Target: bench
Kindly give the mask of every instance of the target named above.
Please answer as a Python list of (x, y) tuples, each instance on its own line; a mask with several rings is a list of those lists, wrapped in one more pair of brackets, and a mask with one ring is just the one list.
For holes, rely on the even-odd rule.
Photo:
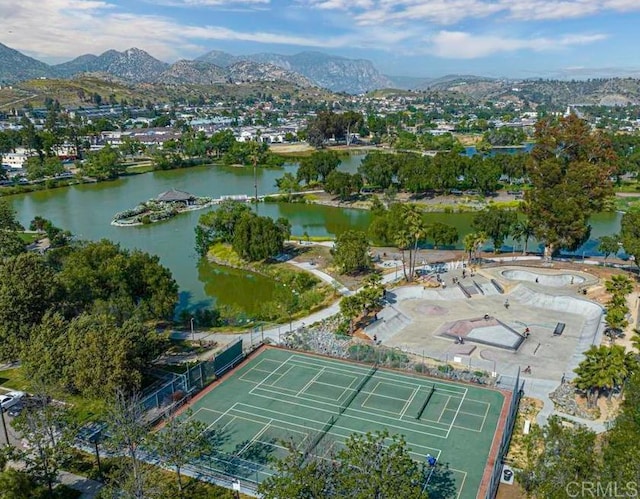
[(562, 334), (566, 326), (566, 324), (561, 322), (557, 323), (557, 324), (553, 333), (554, 336), (558, 336)]

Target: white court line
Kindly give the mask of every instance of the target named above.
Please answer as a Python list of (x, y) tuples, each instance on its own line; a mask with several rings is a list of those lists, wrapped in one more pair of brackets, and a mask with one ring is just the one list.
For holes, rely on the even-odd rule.
[[(249, 405), (251, 404), (238, 403), (241, 405), (264, 412), (270, 412), (281, 416), (285, 416), (288, 418), (292, 418), (317, 424), (321, 424), (320, 422), (306, 418), (270, 409), (266, 409)], [(406, 442), (412, 449), (417, 447), (420, 448), (441, 452), (438, 448), (425, 446), (427, 445), (417, 444), (408, 441)], [(366, 431), (356, 430), (338, 425), (334, 425), (333, 428), (344, 430), (350, 434), (353, 433), (366, 434)], [(273, 418), (273, 420), (285, 424), (304, 428), (308, 430), (308, 425), (304, 425), (284, 420)], [(346, 441), (343, 434), (331, 432), (327, 432), (328, 435), (340, 437), (340, 439), (333, 439), (343, 443)], [(241, 409), (235, 409), (234, 412), (245, 413), (251, 415), (255, 415), (255, 412), (248, 412)], [(417, 456), (421, 454), (416, 452)]]
[(486, 403), (487, 406), (483, 419), (480, 429), (480, 432), (482, 432), (484, 426), (487, 418), (490, 407), (491, 407), (489, 403)]
[[(466, 395), (468, 389), (460, 387), (456, 390), (457, 387), (452, 383), (446, 383), (429, 379), (423, 379), (416, 377), (409, 373), (405, 374), (390, 372), (381, 369), (376, 374), (376, 378), (397, 379), (394, 383), (412, 386), (418, 385), (423, 387), (427, 385), (435, 385), (438, 391), (444, 391), (459, 395)], [(295, 354), (291, 356), (296, 358), (292, 361), (302, 364), (309, 364), (318, 366), (331, 366), (331, 370), (350, 373), (361, 371), (367, 372), (371, 370), (363, 366), (346, 364), (351, 369), (345, 369), (345, 361), (331, 361), (322, 359), (315, 359), (311, 362), (307, 361), (307, 357), (301, 357)], [(413, 382), (406, 381), (408, 377)]]
[[(242, 375), (239, 379), (241, 379), (246, 375), (255, 370), (256, 371), (263, 372), (267, 373), (277, 371), (277, 369), (282, 365), (277, 361), (269, 359), (261, 359), (257, 364)], [(267, 363), (267, 362), (271, 363), (275, 363), (279, 365), (274, 369), (269, 370), (269, 369), (266, 370), (258, 369), (263, 363)]]
[[(351, 381), (347, 387), (342, 387), (343, 391), (341, 395), (336, 399), (336, 402), (339, 402), (342, 398), (347, 392), (352, 390), (352, 388), (351, 388), (356, 381), (357, 383), (358, 377), (354, 376), (349, 376), (352, 378)], [(330, 385), (328, 386), (333, 386), (337, 388), (341, 388), (339, 387), (334, 385)]]
[(369, 399), (371, 397), (378, 387), (382, 382), (380, 380), (373, 389), (373, 391), (369, 392), (366, 398), (361, 405), (363, 407), (365, 407), (367, 402)]
[(279, 365), (281, 366), (279, 366), (267, 376), (259, 383), (249, 391), (249, 394), (252, 394), (253, 390), (260, 387), (263, 383), (264, 383), (282, 366), (287, 364), (288, 362), (294, 355), (292, 355)]
[(304, 393), (314, 382), (320, 375), (324, 372), (325, 368), (323, 368), (314, 375), (308, 383), (304, 385), (304, 387), (299, 390), (296, 395), (296, 398), (299, 398), (301, 393)]
[[(439, 438), (448, 438), (448, 433), (441, 435), (424, 430), (426, 428), (433, 431), (440, 431), (447, 432), (451, 429), (438, 428), (427, 424), (414, 423), (414, 422), (405, 420), (401, 421), (397, 418), (392, 418), (383, 414), (376, 414), (371, 412), (353, 408), (349, 412), (356, 412), (365, 414), (374, 417), (385, 418), (389, 420), (405, 423), (406, 424), (402, 426), (392, 424), (382, 423), (378, 418), (378, 420), (357, 416), (348, 415), (345, 413), (340, 417), (348, 417), (360, 421), (364, 421), (378, 425), (393, 427), (402, 431), (420, 431), (431, 436)], [(290, 404), (308, 408), (313, 410), (327, 412), (334, 416), (335, 411), (330, 411), (307, 405), (296, 402), (287, 402)], [(257, 396), (273, 400), (273, 397), (266, 397), (256, 393), (255, 396)], [(417, 429), (413, 427), (407, 428), (406, 425), (415, 426), (418, 428)], [(272, 412), (279, 412), (277, 411), (273, 411), (266, 409)]]
[[(274, 386), (276, 384), (280, 381), (281, 381), (282, 377), (290, 372), (295, 366), (291, 365), (286, 371), (279, 375), (277, 380), (271, 383), (270, 382), (270, 386)], [(292, 390), (290, 391), (294, 391), (296, 390)]]
[(413, 400), (420, 389), (420, 387), (416, 388), (418, 389), (414, 389), (414, 391), (410, 397), (407, 401), (401, 412), (399, 417), (402, 419), (406, 412), (409, 406)]
[(248, 448), (259, 438), (268, 430), (272, 421), (271, 419), (269, 422), (265, 424), (265, 425), (240, 451), (235, 454), (239, 456)]
[(464, 395), (460, 400), (460, 402), (452, 420), (451, 425), (448, 431), (447, 432), (447, 439), (452, 429), (454, 425), (454, 424), (463, 402), (464, 402)]
[[(330, 405), (323, 402), (302, 397), (297, 397), (298, 400), (312, 402), (317, 405), (311, 406), (294, 401), (290, 401), (280, 398), (282, 394), (276, 391), (269, 390), (261, 386), (260, 390), (271, 394), (271, 396), (263, 395), (259, 393), (252, 393), (252, 395), (265, 398), (269, 400), (278, 400), (281, 402), (292, 405), (296, 405), (318, 411), (318, 410), (332, 414), (335, 414), (336, 405), (331, 405), (331, 409), (322, 409), (316, 404)], [(413, 425), (416, 425), (421, 429), (417, 430), (410, 428), (401, 428), (405, 430), (419, 431), (423, 428), (428, 428), (437, 431), (446, 431), (450, 430), (450, 424), (440, 423), (448, 428), (442, 428), (428, 424), (416, 423), (412, 421), (403, 420), (402, 422)], [(398, 418), (394, 418), (370, 411), (365, 411), (355, 408), (350, 408), (350, 411), (362, 413), (373, 417), (378, 416), (400, 422)], [(372, 422), (379, 423), (379, 422), (353, 416), (356, 419), (360, 419)], [(445, 435), (440, 438), (447, 438)], [(440, 436), (438, 435), (430, 434), (433, 436)], [(392, 413), (396, 415), (398, 413)]]
[(445, 405), (442, 410), (437, 421), (439, 424), (441, 421), (441, 419), (444, 413), (448, 406), (450, 399), (451, 401), (451, 396), (447, 396), (447, 399)]

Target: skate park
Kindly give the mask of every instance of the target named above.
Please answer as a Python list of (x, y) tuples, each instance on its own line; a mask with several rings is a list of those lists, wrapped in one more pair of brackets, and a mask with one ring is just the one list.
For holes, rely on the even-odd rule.
[(378, 315), (380, 319), (366, 328), (366, 333), (388, 347), (397, 348), (428, 358), (465, 365), (470, 369), (486, 371), (506, 376), (515, 375), (519, 370), (538, 379), (556, 380), (574, 378), (573, 370), (582, 359), (583, 352), (593, 344), (599, 344), (604, 330), (604, 308), (586, 297), (586, 289), (599, 283), (599, 279), (586, 271), (541, 267), (493, 264), (471, 272), (464, 266), (451, 266), (436, 276), (438, 287), (433, 287), (432, 280), (399, 287), (387, 292), (387, 305)]

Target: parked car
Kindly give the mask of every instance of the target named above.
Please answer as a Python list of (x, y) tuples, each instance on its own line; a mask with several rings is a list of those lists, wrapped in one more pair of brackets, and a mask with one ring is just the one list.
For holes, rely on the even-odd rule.
[(5, 394), (0, 394), (0, 408), (5, 411), (15, 406), (20, 403), (25, 396), (25, 393), (20, 391), (12, 391)]

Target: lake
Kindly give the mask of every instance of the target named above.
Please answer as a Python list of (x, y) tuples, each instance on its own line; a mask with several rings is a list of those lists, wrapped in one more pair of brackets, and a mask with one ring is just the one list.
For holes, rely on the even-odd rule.
[[(162, 264), (169, 268), (181, 288), (180, 308), (209, 305), (215, 302), (231, 306), (238, 306), (249, 314), (257, 309), (261, 301), (268, 301), (276, 291), (276, 282), (244, 271), (233, 270), (201, 262), (194, 250), (194, 229), (203, 211), (188, 212), (164, 222), (134, 227), (117, 227), (110, 225), (113, 215), (172, 188), (186, 191), (198, 196), (219, 197), (226, 194), (240, 194), (253, 195), (253, 169), (211, 166), (150, 173), (126, 177), (110, 182), (80, 185), (7, 197), (17, 212), (19, 220), (26, 226), (37, 214), (50, 220), (57, 226), (71, 231), (77, 238), (95, 240), (105, 238), (119, 243), (126, 248), (137, 248), (159, 256)], [(275, 218), (284, 217), (290, 221), (293, 235), (300, 237), (306, 232), (311, 236), (334, 236), (348, 229), (366, 230), (372, 217), (368, 211), (315, 205), (280, 203), (260, 203), (257, 213)], [(598, 236), (619, 232), (621, 214), (605, 213), (592, 216), (592, 239), (576, 253), (594, 254)], [(455, 226), (462, 236), (469, 232), (473, 213), (429, 213), (425, 215), (428, 222), (439, 221)], [(258, 194), (276, 193), (275, 180), (287, 172), (295, 173), (297, 165), (290, 164), (281, 169), (258, 170)], [(355, 172), (363, 156), (355, 155), (344, 159), (340, 167), (342, 171)]]

